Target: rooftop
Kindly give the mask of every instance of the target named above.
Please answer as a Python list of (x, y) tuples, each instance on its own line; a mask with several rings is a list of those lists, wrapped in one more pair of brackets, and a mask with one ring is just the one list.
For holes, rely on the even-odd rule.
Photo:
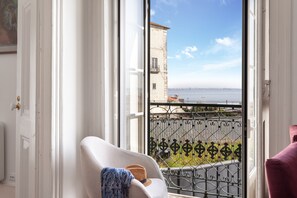
[(152, 26), (166, 30), (171, 29), (169, 27), (165, 26), (152, 22), (150, 22), (151, 27)]

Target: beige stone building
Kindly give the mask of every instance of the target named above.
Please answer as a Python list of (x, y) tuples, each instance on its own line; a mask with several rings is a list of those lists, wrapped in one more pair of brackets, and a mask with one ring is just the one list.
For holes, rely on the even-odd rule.
[(168, 81), (167, 58), (167, 33), (168, 27), (151, 22), (150, 25), (150, 81), (150, 98), (151, 102), (167, 102), (168, 94)]

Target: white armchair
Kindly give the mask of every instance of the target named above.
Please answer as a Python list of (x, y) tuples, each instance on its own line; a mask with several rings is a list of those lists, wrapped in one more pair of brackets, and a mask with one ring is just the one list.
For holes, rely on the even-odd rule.
[(82, 175), (85, 188), (89, 198), (101, 198), (101, 170), (106, 167), (123, 168), (131, 164), (139, 164), (145, 167), (147, 172), (148, 178), (152, 180), (152, 182), (149, 186), (145, 187), (142, 183), (135, 179), (132, 180), (131, 185), (129, 189), (129, 198), (166, 198), (168, 193), (164, 178), (159, 169), (159, 167), (155, 161), (149, 156), (142, 154), (133, 152), (118, 148), (112, 145), (97, 137), (91, 136), (83, 139), (80, 144), (81, 148), (81, 163)]

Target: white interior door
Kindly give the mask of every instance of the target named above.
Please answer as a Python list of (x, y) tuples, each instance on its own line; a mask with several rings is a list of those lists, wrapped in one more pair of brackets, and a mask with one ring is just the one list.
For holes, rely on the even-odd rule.
[(18, 0), (18, 37), (17, 60), (17, 86), (16, 113), (16, 169), (16, 198), (35, 198), (35, 174), (36, 170), (35, 155), (35, 132), (36, 128), (35, 123), (36, 113), (35, 108), (36, 110), (36, 41), (37, 37), (36, 30), (36, 0)]

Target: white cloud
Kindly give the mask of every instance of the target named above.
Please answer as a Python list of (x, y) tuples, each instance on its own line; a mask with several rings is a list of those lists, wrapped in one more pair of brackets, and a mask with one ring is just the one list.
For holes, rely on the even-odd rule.
[(187, 47), (183, 50), (180, 52), (185, 55), (189, 58), (194, 58), (193, 53), (194, 52), (195, 52), (199, 49), (195, 46), (189, 46)]
[(155, 16), (156, 12), (155, 10), (151, 9), (150, 13), (151, 17), (154, 16)]
[(194, 57), (193, 53), (199, 50), (198, 49), (196, 46), (188, 46), (184, 48), (184, 51), (183, 49), (180, 53), (179, 51), (175, 56), (169, 56), (166, 58), (171, 59), (181, 59), (182, 57), (182, 55), (184, 55), (188, 58), (194, 58)]
[(214, 1), (219, 1), (220, 5), (224, 5), (223, 6), (227, 5), (231, 3), (231, 0), (216, 0)]
[(174, 55), (176, 56), (169, 56), (166, 58), (171, 59), (181, 59), (181, 55), (179, 54)]
[(227, 1), (225, 0), (220, 0), (220, 3), (224, 5), (228, 4), (227, 3)]
[(167, 23), (165, 24), (171, 25), (172, 21), (171, 23), (171, 20), (168, 20), (164, 22)]
[(229, 54), (240, 53), (242, 45), (241, 47), (241, 44), (240, 39), (237, 37), (232, 37), (234, 38), (228, 37), (225, 37), (221, 38), (217, 38), (215, 39), (213, 44), (212, 45), (209, 49), (201, 53), (203, 55), (215, 54), (219, 52), (224, 51), (228, 53)]
[(186, 0), (157, 0), (157, 4), (164, 4), (168, 6), (170, 6), (177, 7), (179, 3), (182, 3)]
[(228, 47), (232, 46), (237, 42), (229, 37), (225, 37), (223, 38), (219, 38), (215, 39), (216, 43), (220, 45), (222, 45)]
[(242, 62), (241, 59), (242, 58), (237, 58), (239, 59), (229, 60), (231, 61), (217, 63), (211, 64), (207, 64), (202, 66), (204, 71), (214, 70), (218, 71), (219, 70), (223, 70), (236, 67), (240, 67)]

